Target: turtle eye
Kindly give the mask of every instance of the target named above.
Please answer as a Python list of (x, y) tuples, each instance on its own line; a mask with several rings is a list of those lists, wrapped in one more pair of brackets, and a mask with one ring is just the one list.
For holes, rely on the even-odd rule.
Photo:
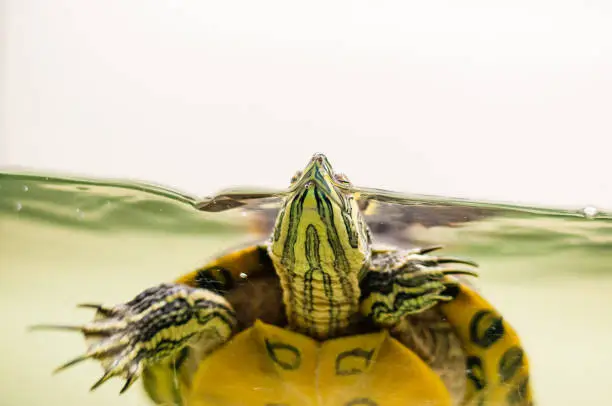
[(297, 171), (293, 176), (291, 179), (291, 184), (295, 183), (300, 177), (302, 175), (302, 171)]
[(339, 174), (335, 174), (335, 180), (339, 183), (343, 185), (350, 185), (350, 181), (348, 180), (347, 176), (341, 173), (337, 173)]

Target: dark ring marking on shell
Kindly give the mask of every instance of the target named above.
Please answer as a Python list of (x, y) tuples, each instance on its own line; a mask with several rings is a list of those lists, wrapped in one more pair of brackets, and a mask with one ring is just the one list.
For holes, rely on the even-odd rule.
[[(265, 343), (268, 354), (272, 360), (282, 368), (286, 370), (295, 370), (299, 368), (301, 364), (301, 354), (299, 350), (295, 347), (291, 345), (279, 342), (275, 343), (271, 343), (268, 339), (265, 339)], [(279, 354), (280, 351), (284, 351), (289, 357), (294, 358), (289, 361), (283, 360), (280, 359)]]
[(470, 340), (477, 345), (483, 348), (488, 348), (500, 339), (504, 334), (504, 330), (503, 319), (494, 312), (489, 310), (481, 310), (474, 315), (470, 323), (469, 331), (470, 333)]
[(524, 353), (521, 347), (513, 346), (506, 351), (502, 356), (499, 363), (499, 368), (498, 372), (500, 377), (501, 384), (507, 382), (513, 378), (517, 373), (523, 365), (524, 357)]
[[(362, 373), (369, 367), (371, 361), (374, 354), (374, 350), (365, 350), (361, 348), (354, 348), (354, 349), (347, 351), (342, 352), (337, 356), (335, 364), (335, 369), (336, 375), (343, 376), (353, 375), (357, 374)], [(349, 363), (351, 359), (362, 359), (364, 364), (362, 368), (357, 368), (343, 364)]]
[[(524, 377), (519, 383), (510, 390), (507, 396), (506, 400), (509, 405), (521, 405), (526, 399), (527, 394), (529, 385), (529, 377)], [(525, 404), (531, 404), (530, 402)]]
[(345, 404), (344, 406), (379, 406), (376, 402), (369, 398), (365, 397), (360, 397), (362, 398), (357, 398), (350, 401)]
[(486, 387), (486, 383), (487, 384), (482, 361), (479, 357), (475, 356), (469, 356), (466, 360), (466, 374), (468, 378), (472, 381), (477, 391), (479, 391)]

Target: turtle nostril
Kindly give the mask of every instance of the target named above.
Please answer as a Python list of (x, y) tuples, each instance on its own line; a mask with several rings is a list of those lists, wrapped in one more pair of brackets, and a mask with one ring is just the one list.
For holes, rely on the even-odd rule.
[(324, 154), (320, 153), (316, 153), (314, 154), (314, 158), (318, 163), (322, 163), (324, 160)]

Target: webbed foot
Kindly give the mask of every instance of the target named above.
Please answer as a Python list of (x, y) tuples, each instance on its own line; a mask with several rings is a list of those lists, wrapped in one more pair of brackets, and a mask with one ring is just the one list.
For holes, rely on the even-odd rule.
[(236, 325), (236, 317), (230, 304), (221, 296), (209, 291), (178, 284), (163, 284), (145, 290), (129, 302), (113, 306), (90, 304), (83, 304), (79, 306), (97, 310), (93, 321), (80, 326), (47, 325), (33, 326), (37, 329), (58, 329), (78, 331), (84, 334), (88, 347), (84, 354), (60, 366), (56, 371), (60, 371), (88, 359), (95, 359), (101, 362), (105, 374), (91, 387), (92, 391), (112, 377), (121, 375), (126, 381), (120, 393), (125, 392), (141, 374), (144, 368), (170, 356), (175, 355), (188, 344), (205, 335), (211, 346), (222, 344), (230, 338)]
[(362, 292), (361, 307), (362, 314), (370, 319), (377, 325), (384, 327), (391, 327), (397, 325), (405, 316), (422, 312), (431, 308), (441, 301), (448, 301), (453, 299), (452, 295), (447, 294), (447, 290), (460, 283), (449, 275), (465, 275), (478, 276), (473, 270), (444, 266), (444, 264), (462, 264), (472, 266), (478, 266), (473, 262), (452, 257), (428, 255), (434, 250), (441, 247), (433, 247), (408, 251), (393, 251), (383, 253), (373, 259), (372, 264), (361, 283)]

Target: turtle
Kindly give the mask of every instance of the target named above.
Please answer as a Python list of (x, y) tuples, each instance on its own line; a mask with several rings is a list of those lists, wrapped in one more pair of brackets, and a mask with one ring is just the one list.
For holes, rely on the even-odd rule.
[[(363, 213), (368, 200), (375, 200), (376, 193), (354, 187), (345, 175), (335, 172), (324, 154), (315, 154), (303, 170), (296, 173), (282, 196), (272, 231), (263, 241), (222, 252), (201, 267), (187, 272), (175, 280), (150, 287), (124, 303), (112, 305), (86, 303), (78, 306), (94, 309), (94, 320), (77, 326), (47, 325), (37, 327), (74, 330), (83, 334), (88, 348), (83, 354), (57, 368), (58, 372), (90, 358), (100, 362), (105, 373), (90, 389), (95, 389), (114, 376), (124, 378), (123, 393), (140, 377), (148, 397), (157, 405), (216, 406), (235, 405), (282, 406), (314, 405), (353, 406), (433, 405), (533, 405), (528, 358), (515, 329), (467, 280), (478, 275), (475, 261), (436, 254), (442, 247), (411, 247), (377, 246)], [(248, 200), (267, 200), (272, 195), (230, 193), (200, 202), (196, 208), (205, 211), (222, 211), (246, 205)]]

